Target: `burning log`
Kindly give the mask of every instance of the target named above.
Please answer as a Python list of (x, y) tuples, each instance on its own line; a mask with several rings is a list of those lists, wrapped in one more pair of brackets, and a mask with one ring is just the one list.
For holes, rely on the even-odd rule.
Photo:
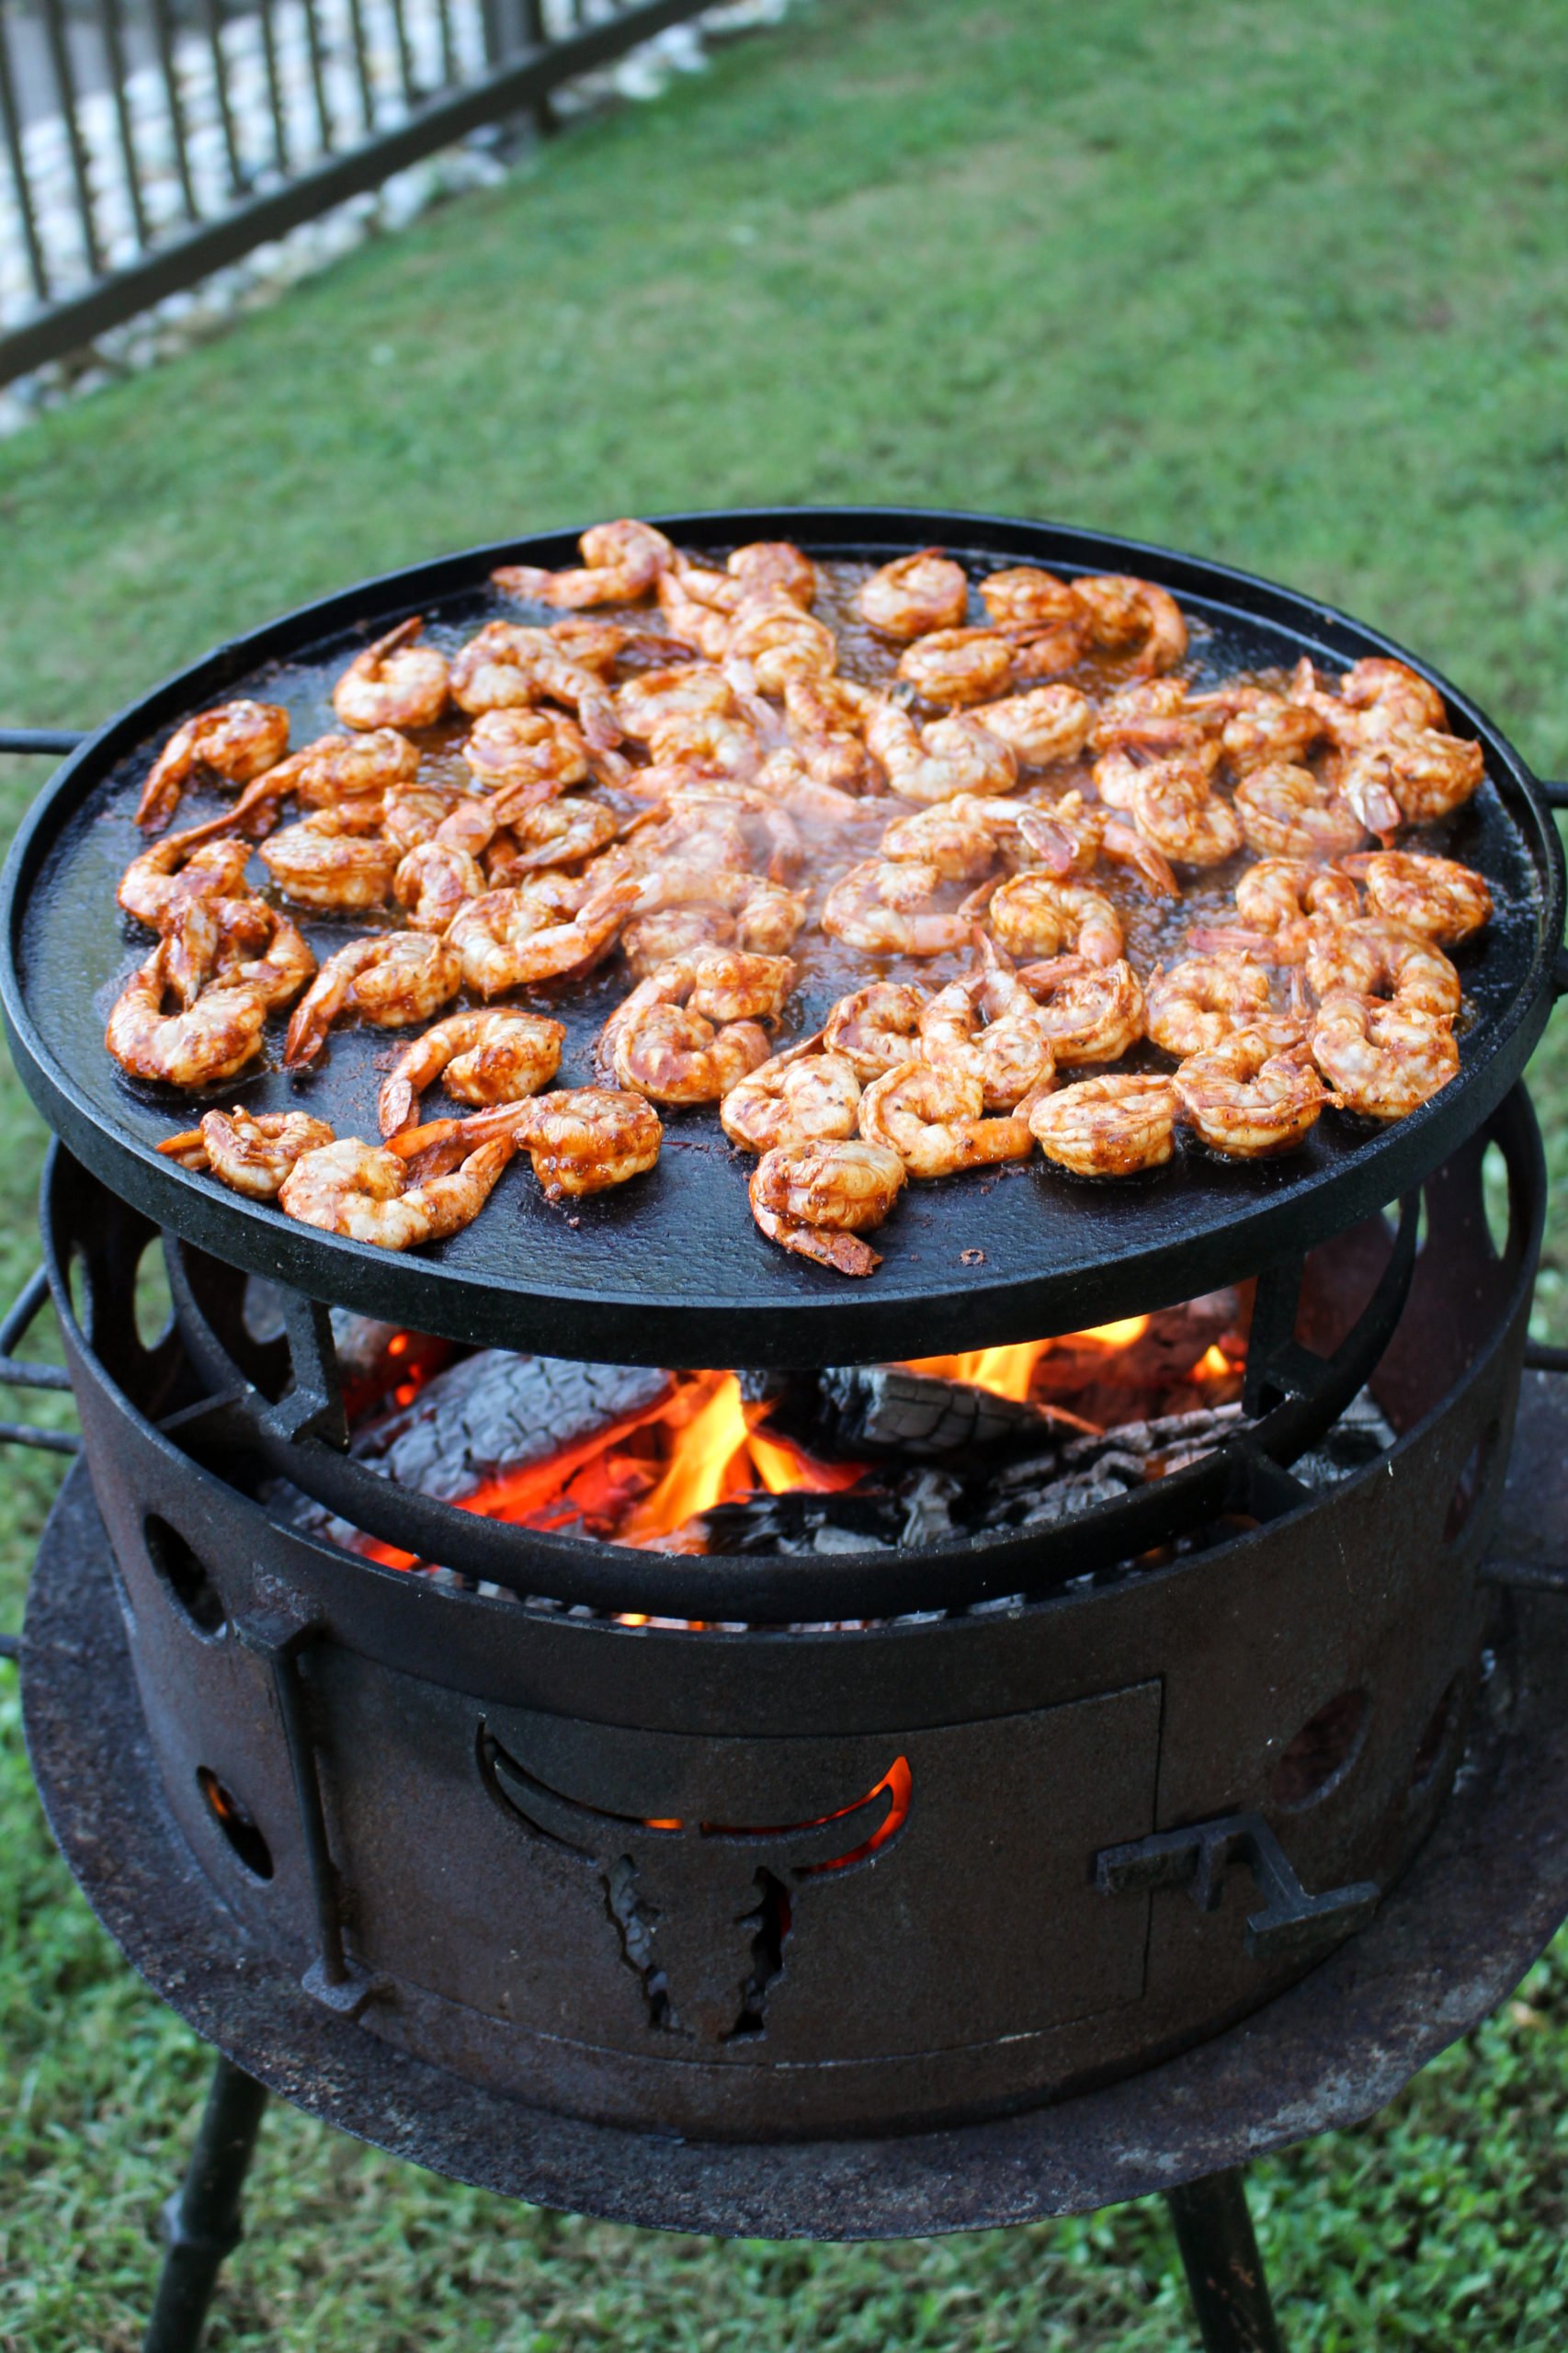
[(389, 1480), (446, 1501), (462, 1501), (482, 1486), (536, 1466), (561, 1461), (564, 1479), (566, 1461), (662, 1414), (676, 1396), (676, 1376), (659, 1369), (600, 1365), (485, 1349), (432, 1378), (410, 1404), (364, 1423), (351, 1439), (350, 1453), (376, 1466)]
[(765, 1428), (824, 1457), (896, 1454), (909, 1460), (936, 1460), (1034, 1443), (1060, 1426), (1060, 1417), (1044, 1407), (1006, 1397), (983, 1387), (893, 1365), (832, 1367), (816, 1375), (791, 1376), (771, 1397)]

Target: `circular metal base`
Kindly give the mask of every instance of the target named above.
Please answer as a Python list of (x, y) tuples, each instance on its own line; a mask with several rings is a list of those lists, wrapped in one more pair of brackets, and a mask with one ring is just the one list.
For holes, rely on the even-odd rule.
[[(734, 2235), (835, 2239), (918, 2236), (1086, 2211), (1190, 2180), (1373, 2112), (1510, 1990), (1568, 1912), (1568, 1597), (1525, 1588), (1500, 1594), (1495, 1654), (1453, 1796), (1428, 1843), (1368, 1927), (1304, 1981), (1237, 2027), (1131, 2079), (999, 2121), (938, 2132), (845, 2142), (702, 2144), (584, 2123), (482, 2089), (397, 2051), (323, 2006), (252, 1946), (199, 1869), (166, 1811), (142, 1727), (106, 1539), (84, 1468), (68, 1478), (45, 1532), (31, 1590), (23, 1657), (26, 1732), (36, 1778), (56, 1839), (101, 1920), (154, 1991), (247, 2073), (311, 2113), (391, 2153), (464, 2181), (547, 2206), (653, 2227)], [(1562, 1463), (1564, 1414), (1552, 1406), (1552, 1382), (1528, 1378), (1514, 1465)], [(1551, 1476), (1525, 1518), (1559, 1499)]]

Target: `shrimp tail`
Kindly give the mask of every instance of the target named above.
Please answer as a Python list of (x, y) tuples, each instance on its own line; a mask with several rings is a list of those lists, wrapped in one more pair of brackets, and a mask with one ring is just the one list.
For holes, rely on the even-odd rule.
[(766, 1236), (790, 1253), (807, 1257), (841, 1274), (862, 1277), (870, 1275), (881, 1262), (881, 1256), (854, 1233), (811, 1226), (793, 1220), (757, 1203), (753, 1198), (753, 1215)]

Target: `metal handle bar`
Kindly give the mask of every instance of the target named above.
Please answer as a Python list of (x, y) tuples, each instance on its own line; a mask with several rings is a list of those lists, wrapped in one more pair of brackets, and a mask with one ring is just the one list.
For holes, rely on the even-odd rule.
[(19, 755), (55, 756), (65, 755), (76, 750), (86, 738), (85, 732), (19, 729), (0, 729), (0, 752)]

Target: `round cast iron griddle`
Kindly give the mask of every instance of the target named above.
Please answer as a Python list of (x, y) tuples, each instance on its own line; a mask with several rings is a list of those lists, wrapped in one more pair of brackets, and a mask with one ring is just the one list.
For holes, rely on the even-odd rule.
[[(222, 647), (110, 720), (62, 767), (24, 823), (4, 872), (0, 997), (15, 1056), (34, 1101), (77, 1157), (157, 1222), (224, 1259), (316, 1297), (454, 1339), (599, 1359), (683, 1365), (797, 1366), (919, 1356), (1081, 1328), (1202, 1293), (1345, 1228), (1425, 1178), (1497, 1103), (1522, 1069), (1548, 1013), (1563, 916), (1562, 855), (1539, 788), (1514, 750), (1475, 707), (1431, 670), (1457, 731), (1486, 745), (1488, 779), (1471, 805), (1420, 838), (1485, 872), (1498, 905), (1493, 924), (1459, 956), (1468, 1003), (1460, 1076), (1417, 1113), (1383, 1130), (1328, 1113), (1300, 1152), (1274, 1164), (1227, 1163), (1185, 1137), (1167, 1170), (1120, 1184), (1077, 1181), (1040, 1161), (908, 1189), (878, 1240), (885, 1263), (870, 1279), (848, 1280), (767, 1244), (750, 1217), (744, 1181), (752, 1163), (729, 1148), (710, 1110), (670, 1116), (657, 1169), (614, 1192), (573, 1205), (551, 1206), (519, 1159), (476, 1222), (444, 1244), (401, 1256), (308, 1228), (157, 1156), (155, 1143), (214, 1102), (312, 1109), (343, 1134), (372, 1135), (381, 1032), (335, 1033), (324, 1063), (301, 1086), (271, 1065), (194, 1099), (127, 1081), (101, 1043), (108, 1006), (149, 944), (113, 907), (119, 876), (142, 842), (130, 818), (142, 779), (176, 722), (237, 693), (286, 703), (297, 745), (331, 726), (330, 683), (365, 641), (411, 611), (426, 615), (435, 642), (452, 646), (486, 619), (521, 611), (488, 585), (496, 563), (574, 561), (575, 534), (562, 533), (473, 551), (366, 583)], [(818, 557), (875, 563), (937, 542), (979, 574), (1026, 560), (1062, 573), (1132, 572), (1167, 585), (1194, 623), (1199, 679), (1311, 657), (1335, 669), (1367, 654), (1410, 655), (1329, 608), (1248, 575), (1167, 551), (1050, 525), (945, 512), (790, 510), (659, 517), (678, 544), (717, 551), (758, 537), (790, 537)], [(628, 983), (614, 963), (589, 981), (524, 996), (569, 1024), (561, 1084), (586, 1083), (593, 1036)], [(846, 979), (813, 987), (809, 974), (789, 1006), (784, 1039), (815, 1028)], [(304, 925), (324, 956), (365, 924)], [(188, 797), (180, 823), (223, 805), (202, 793)]]

